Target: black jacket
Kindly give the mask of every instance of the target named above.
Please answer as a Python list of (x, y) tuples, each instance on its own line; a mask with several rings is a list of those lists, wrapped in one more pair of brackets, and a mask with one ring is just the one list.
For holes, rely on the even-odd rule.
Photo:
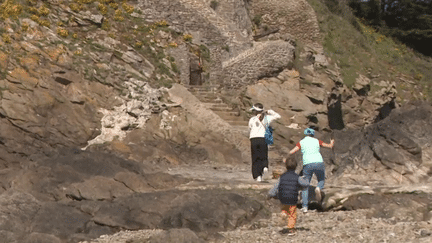
[(300, 189), (300, 185), (298, 181), (299, 177), (300, 176), (294, 172), (296, 171), (293, 170), (285, 172), (282, 176), (281, 174), (278, 190), (278, 198), (281, 202), (282, 204), (289, 205), (296, 205), (298, 201), (298, 192)]

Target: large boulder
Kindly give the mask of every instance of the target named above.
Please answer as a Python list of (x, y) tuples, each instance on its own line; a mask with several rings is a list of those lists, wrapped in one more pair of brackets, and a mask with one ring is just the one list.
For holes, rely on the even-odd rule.
[(430, 149), (428, 140), (432, 138), (432, 109), (430, 105), (425, 103), (415, 103), (399, 109), (394, 110), (387, 118), (360, 131), (349, 129), (335, 132), (336, 146), (335, 144), (334, 155), (327, 151), (327, 156), (335, 158), (330, 160), (329, 165), (336, 176), (334, 180), (338, 183), (353, 183), (351, 182), (370, 185), (374, 184), (389, 185), (393, 184), (416, 183), (428, 180), (432, 164), (428, 159), (430, 156)]

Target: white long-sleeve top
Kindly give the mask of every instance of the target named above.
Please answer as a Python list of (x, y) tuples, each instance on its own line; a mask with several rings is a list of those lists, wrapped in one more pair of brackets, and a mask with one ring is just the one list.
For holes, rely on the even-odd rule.
[(264, 138), (265, 134), (266, 126), (270, 125), (272, 121), (273, 121), (282, 117), (279, 114), (272, 110), (267, 110), (267, 113), (264, 118), (262, 122), (259, 119), (259, 117), (264, 114), (262, 114), (256, 115), (258, 116), (253, 116), (249, 121), (249, 126), (250, 134), (249, 138), (254, 138), (259, 137)]

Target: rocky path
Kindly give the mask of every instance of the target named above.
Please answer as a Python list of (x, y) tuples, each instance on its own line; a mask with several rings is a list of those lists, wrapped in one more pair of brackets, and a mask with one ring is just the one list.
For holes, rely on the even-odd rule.
[[(356, 210), (354, 211), (321, 212), (311, 211), (306, 214), (298, 213), (297, 230), (297, 234), (293, 236), (289, 236), (279, 233), (283, 229), (284, 223), (277, 212), (273, 213), (271, 219), (257, 222), (245, 226), (233, 231), (221, 232), (222, 237), (218, 240), (211, 240), (207, 242), (245, 243), (250, 242), (276, 243), (283, 242), (335, 242), (339, 243), (376, 242), (432, 242), (432, 227), (430, 223), (424, 222), (401, 222), (394, 219), (367, 218), (367, 216), (370, 210)], [(139, 231), (123, 231), (111, 236), (103, 236), (90, 243), (145, 242), (154, 236), (162, 232), (162, 230), (141, 230)]]
[(353, 211), (322, 212), (312, 211), (305, 214), (298, 212), (297, 230), (297, 234), (293, 236), (282, 235), (279, 231), (283, 228), (284, 224), (278, 213), (273, 213), (271, 219), (240, 228), (236, 230), (221, 233), (224, 237), (223, 242), (288, 242), (328, 242), (339, 242), (344, 243), (353, 242), (432, 242), (431, 232), (432, 228), (431, 224), (426, 222), (399, 222), (393, 219), (368, 218), (367, 216), (370, 210), (357, 210)]
[[(233, 231), (219, 232), (218, 237), (212, 237), (205, 240), (205, 242), (288, 242), (336, 242), (432, 242), (432, 220), (405, 220), (400, 217), (375, 217), (377, 210), (372, 208), (347, 211), (334, 211), (320, 212), (316, 210), (311, 210), (307, 213), (303, 213), (298, 210), (297, 233), (293, 236), (289, 236), (279, 233), (286, 226), (279, 213), (279, 202), (273, 199), (267, 200), (259, 198), (270, 210), (272, 215), (266, 219), (261, 219), (242, 226)], [(257, 183), (251, 179), (248, 165), (232, 166), (226, 166), (207, 164), (204, 165), (191, 165), (172, 168), (168, 171), (170, 174), (193, 178), (192, 182), (179, 186), (180, 190), (208, 189), (221, 188), (228, 190), (239, 190), (258, 191), (263, 195), (276, 181), (267, 174), (265, 183)], [(113, 235), (104, 235), (89, 243), (107, 243), (122, 242), (126, 243), (153, 242), (154, 237), (165, 231), (156, 229), (154, 230), (123, 231)], [(329, 184), (328, 191), (333, 192), (340, 189)], [(427, 192), (429, 186), (416, 188)], [(400, 191), (408, 190), (407, 187), (400, 187)], [(401, 200), (400, 207), (407, 206)], [(392, 209), (390, 202), (387, 209)], [(397, 188), (393, 188), (394, 192), (397, 192)], [(354, 188), (356, 192), (360, 188)]]

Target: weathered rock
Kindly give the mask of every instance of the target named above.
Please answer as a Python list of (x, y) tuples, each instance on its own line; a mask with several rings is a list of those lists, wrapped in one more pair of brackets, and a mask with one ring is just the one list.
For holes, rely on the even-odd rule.
[(63, 242), (59, 238), (52, 235), (48, 234), (33, 232), (25, 239), (24, 243), (59, 243)]
[(357, 94), (363, 96), (367, 95), (370, 90), (370, 84), (371, 80), (366, 77), (362, 75), (358, 75), (360, 76), (356, 79), (355, 85), (354, 83), (353, 89)]
[(336, 141), (341, 141), (335, 145), (336, 159), (335, 161), (337, 168), (335, 173), (340, 174), (340, 179), (343, 180), (350, 178), (358, 183), (373, 184), (377, 183), (389, 185), (396, 183), (417, 183), (427, 179), (427, 173), (430, 169), (428, 164), (423, 164), (422, 149), (426, 143), (424, 139), (419, 140), (418, 131), (422, 131), (422, 138), (428, 137), (432, 134), (430, 130), (432, 120), (431, 117), (432, 111), (430, 106), (426, 104), (420, 104), (418, 105), (408, 106), (402, 109), (395, 110), (386, 118), (382, 121), (367, 128), (360, 134), (351, 130), (343, 131), (335, 133), (336, 137)]
[[(169, 228), (189, 228), (197, 232), (204, 231), (216, 231), (220, 230), (233, 229), (254, 218), (262, 208), (262, 205), (256, 201), (252, 201), (240, 195), (232, 193), (221, 194), (216, 192), (215, 195), (206, 194), (210, 192), (205, 192), (204, 194), (200, 193), (192, 197), (194, 199), (190, 201), (177, 200), (176, 207), (167, 212), (164, 216), (161, 222), (161, 226), (166, 229)], [(232, 212), (228, 214), (227, 212)]]
[(78, 74), (73, 72), (62, 70), (59, 71), (53, 74), (53, 77), (55, 81), (61, 84), (66, 86), (75, 81), (76, 82), (78, 82), (79, 76)]
[[(183, 109), (185, 110), (191, 120), (188, 127), (193, 127), (194, 131), (187, 129), (188, 133), (192, 133), (191, 135), (203, 134), (203, 137), (212, 136), (216, 136), (217, 140), (222, 139), (225, 143), (230, 144), (230, 146), (234, 145), (241, 153), (240, 153), (244, 161), (249, 161), (250, 156), (249, 149), (250, 143), (247, 138), (240, 132), (232, 130), (232, 127), (225, 121), (203, 104), (185, 88), (176, 84), (169, 90), (170, 98), (172, 101), (178, 100)], [(212, 130), (211, 135), (206, 131)], [(197, 132), (201, 131), (205, 133)]]
[[(85, 225), (91, 218), (90, 216), (72, 207), (58, 203), (50, 202), (43, 205), (34, 217), (31, 226), (33, 232), (37, 232), (41, 233), (57, 235), (57, 237), (64, 239), (72, 238), (75, 233), (82, 232), (85, 230)], [(39, 222), (50, 222), (42, 224)]]
[(0, 213), (2, 216), (0, 219), (0, 227), (2, 231), (6, 233), (7, 238), (10, 237), (11, 241), (19, 242), (21, 238), (27, 230), (23, 225), (26, 225), (34, 219), (38, 212), (41, 207), (41, 205), (32, 195), (12, 190), (8, 190), (8, 191), (0, 195)]
[[(308, 125), (311, 118), (318, 119), (318, 113), (326, 113), (325, 106), (323, 106), (314, 104), (313, 101), (319, 103), (324, 101), (325, 94), (323, 90), (317, 87), (313, 86), (307, 89), (292, 89), (291, 85), (287, 84), (287, 81), (281, 84), (276, 82), (262, 80), (257, 84), (248, 86), (245, 95), (250, 101), (247, 102), (253, 103), (260, 102), (265, 106), (265, 109), (274, 109), (281, 114), (282, 118), (278, 122), (288, 127), (292, 123), (296, 123), (302, 128)], [(326, 121), (316, 120), (315, 124), (326, 124)], [(326, 117), (319, 116), (319, 118), (327, 120)]]
[(67, 195), (75, 199), (82, 200), (107, 200), (132, 194), (133, 191), (125, 186), (124, 184), (117, 182), (112, 179), (107, 178), (98, 176), (99, 177), (94, 177), (81, 183), (72, 184), (66, 191)]
[(373, 194), (375, 195), (367, 194), (351, 196), (350, 198), (343, 203), (343, 208), (348, 210), (365, 209), (373, 209), (369, 216), (377, 218), (393, 218), (399, 221), (418, 221), (429, 220), (431, 217), (430, 210), (430, 197), (426, 194)]
[(152, 243), (162, 243), (166, 242), (179, 243), (201, 243), (205, 242), (205, 241), (201, 239), (191, 230), (187, 228), (183, 228), (185, 229), (172, 229), (164, 231), (158, 234), (153, 236), (145, 242)]
[(147, 192), (155, 190), (153, 189), (155, 188), (150, 185), (149, 186), (148, 180), (138, 174), (133, 173), (129, 172), (120, 172), (115, 175), (114, 179), (117, 181), (122, 183), (128, 188), (134, 192)]
[[(97, 237), (104, 233), (113, 233), (113, 227), (119, 226), (124, 228), (137, 229), (146, 225), (150, 227), (156, 227), (162, 218), (161, 212), (168, 210), (175, 205), (166, 204), (181, 192), (167, 193), (171, 199), (159, 197), (165, 193), (152, 194), (157, 197), (143, 195), (131, 201), (132, 195), (135, 191), (149, 192), (149, 190), (173, 188), (188, 181), (187, 179), (162, 173), (144, 174), (144, 166), (140, 163), (126, 160), (107, 154), (95, 152), (89, 152), (73, 149), (56, 155), (49, 159), (39, 155), (32, 156), (32, 160), (36, 162), (31, 165), (31, 169), (25, 168), (21, 173), (16, 173), (12, 170), (2, 170), (2, 183), (11, 185), (6, 192), (0, 193), (0, 215), (9, 215), (0, 219), (1, 234), (12, 242), (25, 242), (25, 240), (36, 240), (48, 242), (56, 242), (75, 241)], [(123, 221), (123, 215), (131, 210), (138, 218), (128, 217)], [(147, 210), (148, 214), (141, 214), (135, 213), (146, 207), (151, 207)], [(35, 238), (28, 238), (29, 229), (33, 230)], [(160, 217), (153, 217), (152, 214), (160, 214)], [(119, 203), (111, 203), (117, 199)], [(8, 165), (11, 169), (16, 166)]]

